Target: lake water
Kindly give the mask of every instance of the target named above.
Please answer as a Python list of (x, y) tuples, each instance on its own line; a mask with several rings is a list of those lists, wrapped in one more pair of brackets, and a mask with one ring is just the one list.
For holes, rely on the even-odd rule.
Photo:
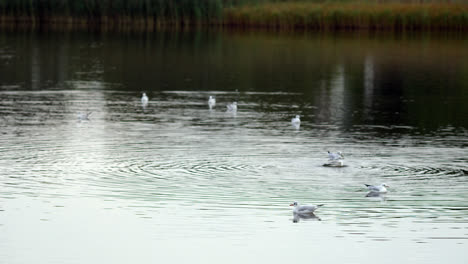
[[(2, 32), (0, 36), (0, 263), (278, 263), (310, 261), (334, 263), (467, 263), (468, 246), (468, 38), (447, 34), (418, 35), (297, 33), (287, 34), (252, 32), (68, 33), (63, 32), (21, 33)], [(294, 201), (307, 204), (326, 204), (309, 217), (295, 217), (289, 204)], [(324, 167), (328, 150), (344, 152), (346, 168)], [(379, 184), (383, 182), (390, 186), (388, 194), (369, 197), (364, 184)], [(238, 101), (238, 113), (226, 112), (226, 104)], [(210, 95), (216, 97), (217, 105), (209, 111), (207, 100)], [(301, 114), (301, 127), (293, 127), (290, 119)], [(143, 107), (140, 100), (142, 91), (149, 95), (149, 104)], [(88, 121), (77, 116), (91, 111)]]

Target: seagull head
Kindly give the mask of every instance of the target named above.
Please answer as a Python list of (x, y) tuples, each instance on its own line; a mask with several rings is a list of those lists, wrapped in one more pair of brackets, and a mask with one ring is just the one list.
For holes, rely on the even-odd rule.
[(388, 188), (389, 188), (391, 187), (386, 184), (387, 183), (382, 183), (381, 186)]
[(296, 207), (298, 204), (299, 203), (295, 201), (291, 204), (289, 205), (292, 206)]
[(296, 118), (299, 119), (300, 117), (300, 115), (296, 115)]

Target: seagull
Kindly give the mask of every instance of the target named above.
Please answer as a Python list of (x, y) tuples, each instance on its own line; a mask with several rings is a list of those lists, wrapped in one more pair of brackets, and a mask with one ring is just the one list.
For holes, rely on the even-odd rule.
[(216, 100), (213, 96), (209, 96), (208, 104), (210, 109), (212, 109), (212, 107), (214, 107), (216, 103)]
[(149, 100), (147, 95), (145, 94), (147, 93), (143, 93), (141, 99), (141, 103), (144, 105), (148, 104), (148, 100)]
[(237, 112), (237, 102), (233, 102), (233, 103), (227, 105), (227, 111), (230, 112)]
[(365, 184), (365, 186), (370, 190), (368, 191), (379, 193), (386, 193), (387, 191), (387, 189), (385, 189), (390, 187), (385, 183), (383, 183), (379, 185), (371, 185)]
[(324, 205), (325, 204), (315, 205), (299, 205), (296, 201), (291, 204), (290, 205), (290, 206), (294, 206), (293, 213), (298, 214), (309, 214), (313, 213), (316, 209)]
[(292, 125), (300, 125), (301, 121), (300, 119), (300, 115), (296, 115), (296, 117), (291, 119), (291, 121)]
[(339, 150), (337, 153), (333, 153), (329, 151), (328, 150), (328, 155), (329, 159), (327, 164), (326, 162), (323, 166), (332, 167), (344, 167), (344, 156)]
[(333, 153), (329, 151), (328, 152), (329, 161), (332, 161), (344, 159), (344, 155), (339, 151), (337, 153)]
[(87, 112), (85, 113), (79, 113), (78, 116), (78, 120), (81, 121), (89, 121), (89, 116), (93, 113), (91, 112)]

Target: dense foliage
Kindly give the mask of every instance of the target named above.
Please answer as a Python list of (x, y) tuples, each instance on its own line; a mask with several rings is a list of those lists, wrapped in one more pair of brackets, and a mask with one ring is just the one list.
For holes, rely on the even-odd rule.
[(84, 17), (96, 19), (100, 19), (104, 17), (117, 17), (121, 16), (140, 17), (151, 17), (156, 19), (175, 20), (206, 20), (220, 17), (222, 13), (222, 0), (0, 0), (0, 9), (3, 16), (24, 16), (33, 17), (37, 19), (45, 19), (52, 16)]

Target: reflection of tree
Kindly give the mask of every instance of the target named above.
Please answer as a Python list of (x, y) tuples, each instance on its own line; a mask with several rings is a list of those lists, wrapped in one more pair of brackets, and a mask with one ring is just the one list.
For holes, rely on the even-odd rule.
[(6, 33), (3, 37), (5, 41), (14, 47), (13, 56), (13, 64), (1, 69), (2, 75), (2, 79), (0, 84), (8, 85), (20, 83), (24, 88), (36, 90), (43, 89), (51, 89), (60, 88), (69, 77), (69, 70), (70, 65), (68, 59), (70, 55), (68, 51), (69, 42), (67, 37), (59, 37), (53, 34), (50, 36), (38, 36), (21, 33), (14, 35)]

